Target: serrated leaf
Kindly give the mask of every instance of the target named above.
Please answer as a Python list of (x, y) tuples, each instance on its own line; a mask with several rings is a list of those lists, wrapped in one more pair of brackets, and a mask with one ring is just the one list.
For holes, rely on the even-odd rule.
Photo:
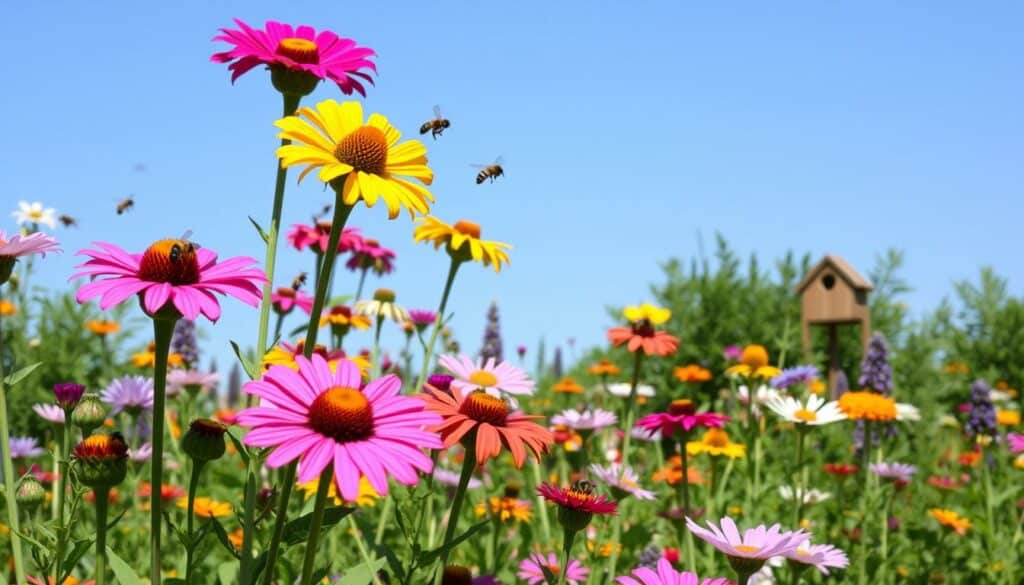
[(45, 362), (37, 362), (37, 363), (24, 367), (10, 374), (4, 378), (4, 383), (8, 386), (13, 387), (25, 378)]
[(138, 575), (136, 575), (129, 565), (109, 547), (107, 547), (107, 553), (110, 567), (114, 574), (118, 585), (142, 585), (142, 582)]
[(372, 581), (373, 575), (383, 567), (387, 561), (385, 558), (378, 558), (371, 561), (369, 568), (365, 563), (361, 563), (345, 571), (344, 575), (338, 583), (340, 585), (366, 585)]
[(248, 218), (257, 231), (258, 234), (265, 244), (267, 244), (269, 240), (269, 236), (252, 216), (248, 216)]
[(418, 565), (422, 566), (428, 566), (441, 557), (444, 552), (452, 550), (465, 541), (490, 524), (491, 520), (483, 520), (473, 526), (463, 534), (455, 538), (448, 544), (429, 551), (420, 552)]
[(256, 379), (259, 373), (258, 369), (247, 356), (244, 355), (237, 342), (233, 340), (228, 340), (237, 358), (250, 379)]
[[(311, 527), (313, 513), (311, 512), (287, 523), (284, 530), (283, 542), (289, 545), (295, 545), (306, 541)], [(354, 511), (354, 508), (342, 506), (334, 506), (324, 511), (321, 529), (326, 529), (336, 524)]]

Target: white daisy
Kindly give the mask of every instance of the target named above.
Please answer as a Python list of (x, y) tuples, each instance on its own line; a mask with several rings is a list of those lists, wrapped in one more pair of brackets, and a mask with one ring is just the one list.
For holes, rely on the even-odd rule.
[(578, 430), (595, 430), (616, 424), (618, 419), (616, 414), (602, 409), (586, 410), (582, 412), (574, 409), (567, 409), (551, 418), (551, 423), (557, 425), (563, 425)]
[[(801, 499), (804, 504), (813, 504), (827, 500), (832, 496), (829, 492), (824, 492), (813, 488), (805, 490), (797, 490), (797, 494), (804, 493)], [(794, 489), (788, 485), (780, 485), (779, 490), (780, 496), (785, 500), (790, 501), (796, 499), (794, 496)]]
[(39, 202), (29, 203), (25, 201), (19, 201), (19, 209), (11, 213), (15, 218), (18, 225), (33, 224), (42, 224), (47, 226), (52, 229), (56, 229), (56, 210), (53, 208), (44, 208), (42, 203)]
[(817, 426), (833, 423), (847, 418), (846, 414), (841, 411), (836, 401), (828, 402), (816, 395), (810, 395), (805, 405), (793, 397), (785, 396), (777, 396), (767, 401), (766, 406), (779, 416), (790, 422), (798, 424)]
[[(761, 417), (761, 412), (759, 406), (765, 404), (768, 400), (781, 395), (777, 390), (767, 385), (762, 384), (756, 390), (754, 395), (753, 414), (757, 417)], [(747, 385), (738, 385), (737, 392), (740, 403), (745, 407), (749, 400), (750, 391)]]
[[(614, 396), (625, 397), (629, 397), (631, 390), (631, 385), (628, 383), (615, 383), (607, 385), (607, 391)], [(646, 397), (653, 397), (655, 394), (655, 390), (653, 386), (642, 384), (637, 385), (637, 396)]]
[(386, 289), (379, 289), (374, 294), (373, 299), (359, 301), (355, 303), (354, 310), (355, 314), (373, 317), (382, 317), (400, 323), (410, 320), (410, 316), (407, 310), (395, 304), (395, 293)]
[(921, 419), (920, 411), (916, 406), (905, 403), (896, 403), (897, 417), (896, 417), (898, 421), (908, 421), (915, 422)]

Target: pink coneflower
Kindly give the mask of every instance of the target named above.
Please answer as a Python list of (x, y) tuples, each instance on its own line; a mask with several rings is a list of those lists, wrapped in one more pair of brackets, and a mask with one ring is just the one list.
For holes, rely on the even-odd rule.
[(615, 413), (601, 409), (586, 410), (581, 412), (574, 409), (567, 409), (551, 418), (551, 424), (556, 425), (563, 425), (576, 430), (597, 430), (612, 425), (616, 424), (618, 419)]
[(353, 254), (346, 263), (346, 267), (350, 270), (371, 270), (378, 276), (389, 274), (394, 271), (394, 261), (397, 255), (393, 250), (382, 247), (376, 239), (367, 238), (353, 249)]
[(201, 313), (214, 322), (220, 317), (221, 309), (215, 293), (232, 296), (254, 307), (259, 304), (261, 297), (261, 285), (266, 280), (262, 270), (249, 267), (257, 261), (247, 257), (235, 257), (218, 263), (216, 253), (180, 239), (164, 239), (154, 243), (142, 254), (130, 254), (114, 244), (95, 242), (100, 250), (86, 249), (77, 253), (91, 258), (77, 268), (85, 268), (70, 279), (86, 276), (98, 279), (83, 285), (77, 292), (77, 301), (82, 303), (100, 295), (99, 307), (105, 310), (137, 294), (141, 297), (144, 310), (151, 315), (171, 306), (189, 320), (195, 320)]
[(302, 291), (287, 287), (280, 287), (273, 292), (271, 296), (272, 300), (272, 308), (278, 313), (283, 315), (290, 313), (297, 306), (308, 315), (312, 312), (314, 298)]
[(711, 412), (701, 413), (696, 413), (696, 405), (689, 399), (678, 399), (671, 402), (667, 412), (650, 414), (642, 418), (636, 424), (650, 432), (660, 431), (663, 436), (669, 436), (677, 430), (688, 432), (696, 427), (721, 428), (730, 418), (726, 415)]
[(408, 311), (409, 313), (410, 321), (417, 330), (421, 332), (429, 326), (435, 324), (437, 317), (437, 313), (429, 310), (420, 310), (412, 309)]
[[(320, 221), (313, 225), (299, 224), (293, 224), (292, 229), (287, 235), (288, 240), (296, 250), (301, 251), (309, 247), (317, 254), (325, 254), (328, 245), (331, 222)], [(362, 245), (363, 241), (359, 228), (343, 228), (339, 239), (337, 252), (341, 254), (353, 250)]]
[(881, 478), (892, 480), (896, 484), (906, 485), (910, 482), (913, 475), (917, 470), (916, 466), (902, 463), (874, 463), (869, 465), (870, 470)]
[(802, 543), (798, 548), (784, 555), (788, 559), (794, 562), (813, 566), (825, 575), (829, 575), (829, 568), (846, 568), (849, 563), (846, 553), (832, 545), (821, 544), (812, 546), (809, 540)]
[[(542, 566), (546, 568), (557, 577), (561, 572), (562, 567), (554, 553), (549, 553), (545, 556), (539, 553), (531, 553), (529, 557), (520, 562), (517, 576), (525, 581), (530, 585), (544, 584), (546, 580)], [(575, 559), (570, 559), (566, 570), (565, 581), (572, 585), (578, 585), (586, 582), (590, 571)]]
[(701, 581), (695, 573), (676, 571), (669, 560), (662, 558), (657, 562), (657, 571), (647, 567), (638, 568), (633, 571), (631, 576), (621, 576), (616, 579), (617, 585), (730, 585), (727, 578), (706, 578)]
[(729, 517), (725, 517), (720, 520), (720, 527), (708, 520), (706, 530), (688, 517), (686, 521), (687, 526), (694, 535), (715, 547), (727, 556), (736, 573), (749, 575), (760, 569), (766, 561), (773, 557), (789, 555), (811, 536), (802, 530), (792, 531), (782, 531), (779, 523), (768, 527), (762, 524), (754, 528), (748, 528), (741, 535), (734, 521)]
[(51, 404), (35, 404), (32, 408), (35, 413), (45, 420), (54, 424), (63, 425), (65, 422), (65, 412), (61, 407)]
[(231, 50), (214, 54), (210, 60), (219, 63), (230, 63), (229, 68), (232, 73), (232, 82), (256, 66), (265, 65), (272, 69), (304, 72), (321, 79), (330, 79), (348, 96), (354, 91), (365, 96), (363, 81), (373, 84), (370, 75), (360, 70), (366, 69), (376, 72), (376, 65), (368, 59), (376, 53), (371, 49), (357, 46), (355, 41), (341, 37), (330, 31), (317, 32), (311, 26), (300, 26), (296, 27), (275, 21), (266, 21), (265, 30), (254, 29), (239, 19), (234, 19), (240, 30), (225, 28), (212, 40), (221, 41), (234, 45)]
[(607, 468), (592, 463), (590, 469), (593, 474), (612, 489), (613, 495), (620, 498), (630, 495), (641, 500), (654, 500), (656, 496), (655, 492), (640, 488), (638, 476), (631, 467), (624, 467), (619, 463), (613, 463)]
[(502, 392), (514, 395), (528, 395), (533, 393), (535, 384), (528, 376), (524, 370), (515, 366), (508, 362), (497, 363), (494, 358), (472, 360), (467, 356), (441, 355), (438, 360), (439, 365), (450, 371), (455, 377), (450, 386), (466, 393), (479, 389), (498, 397)]
[(594, 494), (592, 489), (581, 489), (580, 481), (572, 487), (564, 488), (546, 483), (543, 483), (535, 489), (545, 500), (555, 503), (560, 509), (591, 515), (604, 515), (615, 514), (617, 510), (617, 503), (601, 495)]
[(1016, 433), (1009, 433), (1007, 436), (1009, 446), (1011, 453), (1017, 453), (1024, 452), (1024, 435)]
[(19, 257), (37, 254), (44, 256), (49, 252), (60, 252), (57, 240), (40, 232), (35, 232), (28, 235), (14, 234), (9, 236), (4, 230), (0, 228), (0, 284), (7, 282), (13, 270), (15, 263)]
[(242, 390), (262, 399), (265, 406), (246, 409), (238, 414), (238, 423), (254, 428), (243, 440), (248, 445), (275, 448), (266, 461), (267, 467), (276, 468), (301, 457), (298, 482), (314, 481), (332, 461), (338, 490), (346, 501), (355, 501), (359, 493), (359, 481), (364, 475), (379, 494), (388, 495), (388, 475), (405, 485), (414, 485), (418, 480), (417, 471), (429, 472), (432, 468), (431, 460), (422, 452), (421, 448), (441, 448), (441, 438), (422, 427), (441, 422), (441, 417), (424, 410), (423, 401), (400, 395), (401, 381), (397, 376), (388, 375), (371, 382), (361, 389), (361, 375), (358, 366), (344, 360), (338, 362), (335, 372), (321, 356), (314, 355), (311, 361), (300, 355), (296, 359), (298, 371), (282, 366), (272, 366), (261, 380), (248, 382)]

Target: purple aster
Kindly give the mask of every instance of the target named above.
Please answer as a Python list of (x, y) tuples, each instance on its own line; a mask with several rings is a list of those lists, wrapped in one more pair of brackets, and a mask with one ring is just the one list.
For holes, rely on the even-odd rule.
[(139, 462), (144, 462), (149, 460), (152, 455), (152, 443), (144, 443), (136, 449), (129, 449), (129, 457), (132, 461)]
[(873, 390), (887, 396), (891, 396), (892, 390), (892, 372), (888, 359), (889, 350), (884, 336), (880, 333), (874, 333), (871, 338), (861, 368), (861, 374), (858, 380), (859, 385), (863, 388)]
[(119, 379), (113, 380), (101, 394), (101, 400), (112, 405), (111, 415), (124, 411), (130, 414), (139, 414), (145, 410), (152, 410), (153, 406), (154, 394), (153, 379), (140, 376), (126, 376)]
[(974, 440), (977, 435), (984, 435), (992, 437), (997, 436), (996, 425), (996, 413), (991, 397), (991, 389), (987, 382), (979, 379), (971, 385), (970, 411), (969, 419), (965, 425), (964, 429), (969, 439)]
[(816, 366), (810, 365), (800, 365), (784, 369), (780, 374), (771, 380), (771, 386), (777, 389), (785, 389), (797, 384), (802, 384), (806, 385), (819, 378), (819, 372)]
[(45, 450), (39, 446), (36, 438), (32, 437), (10, 437), (9, 444), (9, 454), (12, 460), (23, 458), (28, 458), (38, 456), (43, 454)]
[(32, 408), (35, 413), (43, 419), (55, 424), (62, 425), (65, 423), (65, 411), (59, 406), (51, 404), (35, 404)]
[(913, 475), (917, 470), (916, 466), (908, 464), (898, 463), (874, 463), (869, 465), (870, 470), (881, 478), (890, 479), (897, 483), (906, 484), (910, 482)]
[(85, 389), (83, 385), (71, 382), (62, 382), (53, 385), (53, 390), (56, 402), (60, 406), (64, 408), (72, 408), (79, 402), (84, 393)]

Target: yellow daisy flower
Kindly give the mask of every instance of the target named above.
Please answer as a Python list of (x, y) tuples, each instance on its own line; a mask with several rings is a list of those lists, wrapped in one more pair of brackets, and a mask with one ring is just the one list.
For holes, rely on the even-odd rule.
[(507, 522), (510, 520), (517, 522), (525, 522), (531, 520), (531, 505), (529, 502), (512, 497), (490, 497), (487, 501), (478, 503), (474, 508), (475, 514), (478, 518), (486, 516), (500, 520), (502, 522)]
[(1002, 426), (1015, 426), (1021, 424), (1021, 416), (1020, 412), (1013, 410), (997, 409), (996, 416), (997, 423)]
[(649, 303), (644, 303), (638, 306), (628, 306), (623, 310), (623, 314), (626, 319), (632, 323), (645, 319), (653, 325), (660, 325), (668, 321), (671, 316), (671, 311), (668, 309), (654, 306)]
[[(365, 476), (361, 476), (359, 482), (358, 495), (355, 503), (361, 507), (371, 507), (375, 505), (375, 501), (381, 497), (379, 493), (375, 491)], [(298, 484), (299, 489), (304, 493), (305, 499), (310, 499), (316, 495), (319, 485), (319, 478), (312, 481)], [(327, 499), (337, 505), (341, 505), (345, 503), (343, 499), (338, 495), (336, 484), (332, 481), (328, 488)]]
[(353, 314), (352, 310), (346, 306), (334, 306), (322, 316), (319, 323), (320, 327), (324, 327), (328, 325), (343, 327), (352, 327), (359, 330), (365, 330), (371, 327), (372, 321), (367, 317), (363, 315)]
[[(150, 342), (146, 350), (142, 352), (134, 354), (131, 359), (133, 365), (140, 368), (155, 367), (155, 343)], [(168, 357), (168, 363), (169, 367), (181, 367), (185, 364), (183, 358), (180, 354), (171, 352)]]
[(446, 244), (448, 254), (454, 259), (462, 261), (473, 260), (487, 266), (493, 265), (495, 271), (500, 272), (502, 265), (510, 263), (506, 250), (511, 248), (510, 244), (494, 241), (480, 240), (481, 230), (479, 225), (469, 221), (461, 220), (451, 226), (432, 216), (418, 219), (422, 223), (414, 229), (414, 242), (427, 241), (433, 243), (436, 249)]
[(116, 333), (121, 329), (120, 325), (117, 321), (101, 320), (86, 320), (86, 326), (88, 330), (97, 335), (103, 336)]
[(390, 220), (396, 218), (403, 207), (412, 215), (429, 213), (429, 203), (434, 201), (433, 195), (423, 187), (398, 176), (412, 177), (427, 186), (432, 183), (433, 173), (427, 165), (426, 149), (422, 142), (413, 139), (398, 144), (401, 134), (381, 114), (373, 113), (364, 125), (362, 105), (357, 101), (338, 102), (326, 99), (314, 107), (301, 107), (295, 115), (283, 118), (274, 123), (282, 130), (278, 137), (295, 142), (281, 147), (276, 151), (283, 167), (307, 165), (299, 176), (299, 182), (312, 170), (318, 170), (318, 178), (341, 193), (344, 204), (352, 206), (362, 199), (368, 207), (373, 207), (380, 198), (387, 207)]
[[(206, 497), (196, 497), (194, 504), (194, 511), (196, 516), (208, 518), (221, 517), (232, 515), (232, 505), (229, 503), (216, 501)], [(183, 509), (187, 509), (187, 497), (178, 498), (177, 506)]]
[(726, 369), (726, 374), (731, 375), (737, 375), (752, 378), (756, 378), (769, 379), (777, 376), (782, 372), (779, 368), (769, 365), (769, 359), (767, 350), (764, 346), (757, 344), (746, 345), (742, 352), (740, 363)]
[(714, 456), (719, 456), (724, 455), (730, 458), (744, 457), (746, 445), (732, 442), (727, 434), (724, 430), (717, 428), (710, 428), (703, 434), (701, 441), (691, 441), (686, 444), (687, 453), (691, 456), (704, 453)]

